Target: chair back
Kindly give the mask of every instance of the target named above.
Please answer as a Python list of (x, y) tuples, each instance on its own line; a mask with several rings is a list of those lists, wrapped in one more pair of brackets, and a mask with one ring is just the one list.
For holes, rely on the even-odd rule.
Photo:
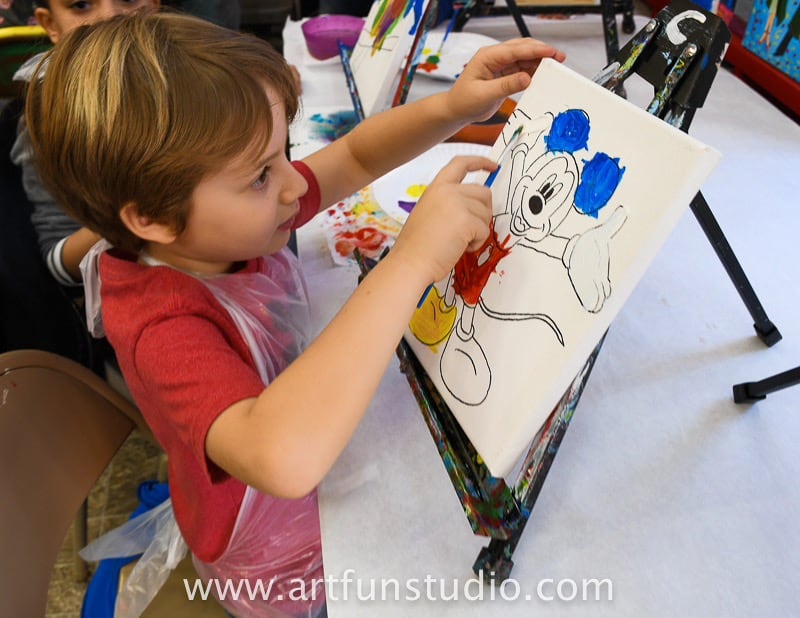
[(94, 373), (74, 361), (40, 350), (17, 350), (0, 354), (0, 557), (0, 616), (44, 617), (48, 587), (53, 567), (75, 514), (104, 470), (133, 428), (139, 414), (135, 407)]

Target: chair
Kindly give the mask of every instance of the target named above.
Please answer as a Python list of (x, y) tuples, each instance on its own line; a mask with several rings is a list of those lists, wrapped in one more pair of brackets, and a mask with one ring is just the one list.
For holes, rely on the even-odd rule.
[(98, 376), (74, 361), (41, 350), (17, 350), (0, 354), (0, 496), (0, 556), (0, 616), (44, 616), (51, 572), (70, 526), (93, 486), (140, 418), (138, 410)]

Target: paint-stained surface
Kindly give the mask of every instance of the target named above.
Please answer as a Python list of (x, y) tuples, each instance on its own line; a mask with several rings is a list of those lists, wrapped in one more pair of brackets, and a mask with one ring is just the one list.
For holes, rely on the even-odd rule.
[(366, 258), (377, 259), (385, 249), (392, 246), (401, 228), (401, 224), (396, 220), (385, 213), (375, 201), (371, 187), (366, 187), (348, 198), (328, 208), (321, 216), (321, 220), (330, 252), (335, 263), (340, 264), (353, 263), (353, 250), (357, 248)]

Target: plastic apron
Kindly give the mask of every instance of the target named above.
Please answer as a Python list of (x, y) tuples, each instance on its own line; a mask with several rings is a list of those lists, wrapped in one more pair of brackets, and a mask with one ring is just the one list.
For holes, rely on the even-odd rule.
[[(228, 546), (223, 554), (213, 563), (204, 563), (193, 556), (193, 562), (200, 578), (224, 608), (238, 618), (277, 618), (303, 616), (308, 618), (325, 615), (325, 606), (317, 490), (302, 499), (286, 500), (275, 498), (247, 487)], [(265, 273), (240, 273), (233, 276), (199, 277), (228, 312), (248, 345), (262, 381), (267, 385), (306, 347), (310, 336), (310, 318), (305, 287), (297, 258), (286, 249), (265, 259)], [(144, 552), (118, 596), (115, 617), (138, 617), (185, 554), (186, 547), (175, 520), (170, 500), (161, 505), (91, 543), (80, 554), (90, 560), (131, 555)], [(110, 246), (103, 242), (96, 244), (82, 263), (89, 325), (99, 326), (99, 280), (97, 266), (99, 254)]]

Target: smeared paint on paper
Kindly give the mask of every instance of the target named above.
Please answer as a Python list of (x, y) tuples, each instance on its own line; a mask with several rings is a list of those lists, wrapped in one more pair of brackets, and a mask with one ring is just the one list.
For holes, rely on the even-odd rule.
[(325, 211), (322, 222), (330, 252), (335, 263), (342, 265), (353, 263), (354, 259), (352, 255), (353, 250), (358, 248), (364, 257), (376, 260), (385, 249), (392, 246), (401, 228), (401, 224), (384, 212), (375, 200), (371, 187), (366, 187), (348, 198), (332, 206)]
[(344, 110), (327, 114), (317, 113), (310, 117), (310, 138), (330, 143), (350, 132), (358, 122), (355, 111), (349, 110)]

